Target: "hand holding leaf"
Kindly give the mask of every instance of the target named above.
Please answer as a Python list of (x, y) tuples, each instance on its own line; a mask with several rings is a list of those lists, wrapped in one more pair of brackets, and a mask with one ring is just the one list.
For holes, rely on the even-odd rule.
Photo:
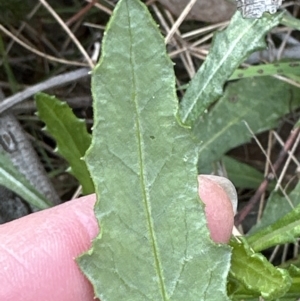
[(117, 5), (110, 21), (103, 41), (102, 58), (93, 73), (92, 88), (94, 99), (94, 125), (92, 146), (87, 154), (87, 163), (95, 184), (98, 200), (95, 210), (102, 231), (93, 244), (93, 249), (78, 259), (80, 266), (94, 286), (96, 294), (102, 301), (111, 300), (141, 300), (213, 300), (217, 297), (218, 301), (228, 300), (226, 293), (226, 276), (228, 272), (230, 256), (230, 248), (226, 246), (217, 246), (210, 239), (203, 207), (197, 193), (197, 148), (188, 130), (179, 126), (175, 118), (178, 103), (175, 92), (175, 79), (172, 64), (167, 56), (163, 39), (145, 6), (138, 0), (121, 0)]

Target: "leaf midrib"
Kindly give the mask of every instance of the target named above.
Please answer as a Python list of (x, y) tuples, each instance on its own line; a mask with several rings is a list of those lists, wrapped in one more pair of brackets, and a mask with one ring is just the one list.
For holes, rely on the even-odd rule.
[(164, 301), (168, 301), (167, 295), (162, 273), (162, 269), (158, 254), (158, 248), (155, 237), (154, 228), (153, 222), (151, 218), (151, 212), (150, 199), (145, 188), (146, 178), (144, 171), (144, 157), (142, 149), (142, 142), (143, 138), (141, 134), (140, 118), (140, 114), (138, 108), (138, 101), (136, 95), (136, 90), (137, 84), (135, 71), (133, 67), (135, 59), (134, 55), (134, 51), (132, 49), (133, 41), (131, 27), (131, 18), (130, 13), (131, 13), (127, 3), (128, 17), (129, 31), (129, 35), (131, 40), (130, 47), (130, 52), (131, 70), (133, 82), (134, 95), (133, 100), (135, 112), (136, 120), (135, 118), (136, 128), (136, 133), (138, 144), (138, 158), (140, 169), (140, 181), (143, 198), (144, 205), (147, 217), (146, 215), (153, 251), (156, 269), (158, 275), (160, 288), (161, 289), (162, 297)]

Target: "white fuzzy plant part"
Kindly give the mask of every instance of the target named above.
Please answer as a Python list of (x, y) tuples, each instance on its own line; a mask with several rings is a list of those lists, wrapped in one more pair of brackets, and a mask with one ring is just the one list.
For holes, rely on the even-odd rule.
[(264, 12), (268, 12), (272, 14), (276, 13), (278, 8), (282, 5), (282, 0), (236, 0), (237, 2), (237, 9), (241, 12), (243, 17), (246, 18), (260, 18), (263, 14)]

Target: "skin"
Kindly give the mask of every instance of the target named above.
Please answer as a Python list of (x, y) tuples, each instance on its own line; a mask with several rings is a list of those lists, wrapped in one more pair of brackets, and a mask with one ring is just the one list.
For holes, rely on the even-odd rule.
[[(41, 211), (0, 226), (0, 300), (13, 301), (32, 301), (36, 300), (51, 301), (55, 300), (66, 301), (90, 301), (94, 300), (93, 290), (90, 284), (81, 273), (74, 259), (79, 255), (90, 248), (92, 239), (96, 237), (99, 229), (93, 213), (93, 208), (95, 201), (95, 194), (71, 201), (47, 210)], [(199, 195), (206, 205), (205, 210), (212, 239), (218, 242), (228, 242), (231, 234), (233, 223), (233, 211), (229, 198), (221, 187), (214, 181), (202, 177), (198, 179), (201, 184), (199, 188)]]

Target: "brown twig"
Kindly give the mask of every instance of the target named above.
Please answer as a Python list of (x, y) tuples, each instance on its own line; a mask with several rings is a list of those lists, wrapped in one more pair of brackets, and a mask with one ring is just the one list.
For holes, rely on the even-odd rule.
[(71, 61), (63, 59), (58, 58), (44, 53), (36, 49), (31, 47), (25, 43), (20, 39), (14, 35), (2, 25), (0, 23), (0, 31), (1, 31), (5, 34), (11, 38), (17, 43), (23, 47), (36, 54), (49, 60), (63, 64), (65, 64), (77, 66), (87, 66), (87, 63), (79, 62), (75, 61)]
[(186, 17), (196, 2), (198, 0), (190, 0), (176, 21), (173, 25), (172, 27), (165, 38), (165, 43), (167, 44), (170, 40), (179, 27)]
[[(100, 10), (106, 13), (110, 16), (112, 14), (112, 10), (101, 4), (96, 2), (94, 5), (96, 7)], [(87, 2), (92, 2), (92, 0), (84, 0)]]
[[(274, 173), (270, 173), (260, 185), (256, 192), (245, 207), (237, 214), (235, 220), (235, 224), (236, 226), (240, 225), (247, 215), (248, 215), (255, 205), (259, 200), (261, 196), (266, 190), (270, 181), (275, 177)], [(296, 127), (298, 128), (293, 129), (290, 134), (284, 146), (284, 147), (279, 154), (278, 157), (273, 166), (273, 172), (276, 172), (282, 164), (286, 156), (294, 143), (300, 132), (300, 127)]]
[(93, 0), (90, 2), (78, 12), (68, 20), (64, 23), (68, 26), (70, 26), (72, 24), (84, 15), (94, 6), (97, 1), (98, 0)]
[(77, 47), (78, 49), (86, 60), (90, 67), (91, 68), (95, 67), (94, 66), (94, 64), (90, 57), (84, 48), (73, 33), (70, 29), (64, 22), (56, 12), (48, 3), (46, 0), (39, 0), (40, 2), (48, 11), (55, 19), (61, 26), (65, 31)]

